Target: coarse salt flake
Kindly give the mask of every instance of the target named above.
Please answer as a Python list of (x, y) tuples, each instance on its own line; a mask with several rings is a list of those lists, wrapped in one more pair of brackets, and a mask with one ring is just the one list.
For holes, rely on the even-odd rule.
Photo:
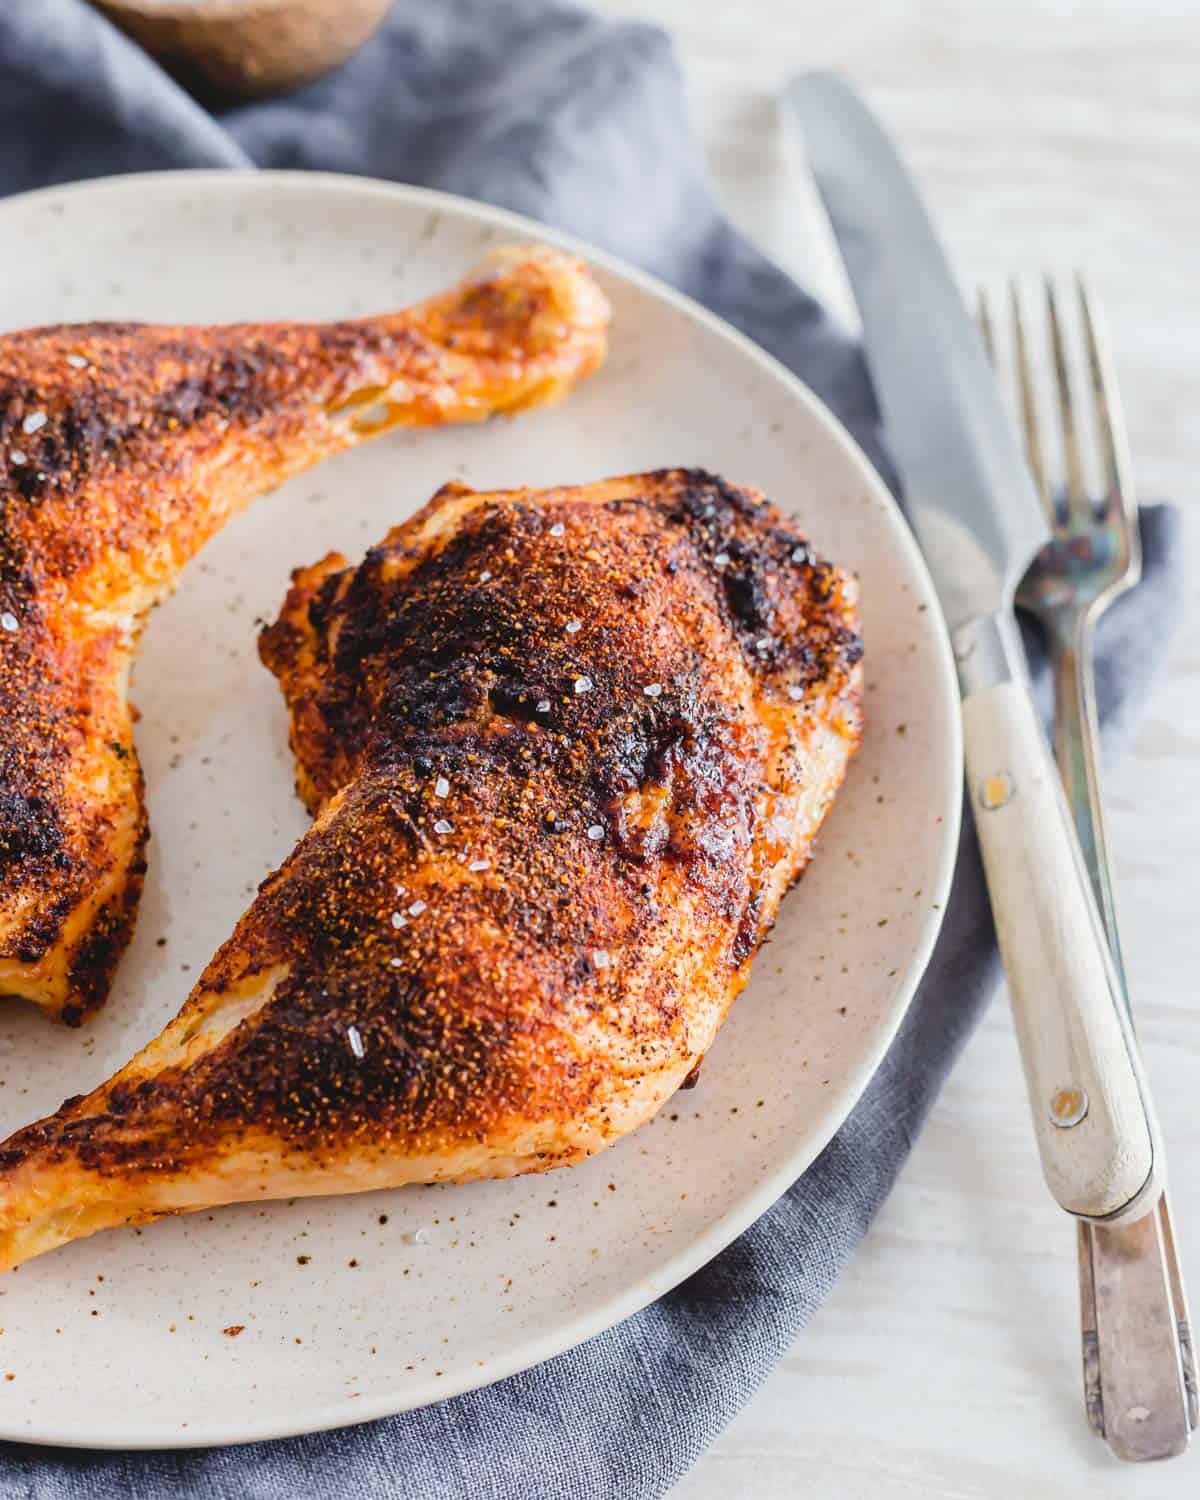
[(484, 570), (479, 575), (478, 581), (481, 583), (485, 583), (491, 579), (493, 575), (490, 570)]
[(0, 625), (6, 632), (13, 633), (17, 632), (19, 628), (19, 623), (16, 617), (10, 611), (5, 611), (0, 616)]
[(592, 689), (593, 683), (589, 676), (584, 675), (574, 680), (574, 691), (577, 695), (585, 693)]
[(439, 819), (433, 824), (434, 832), (440, 835), (450, 834), (453, 830), (453, 826), (447, 819)]
[(729, 565), (731, 559), (728, 552), (723, 551), (716, 554), (714, 558), (714, 564), (719, 568), (723, 568)]
[(605, 969), (609, 967), (611, 963), (611, 959), (609, 953), (604, 950), (595, 950), (592, 956), (592, 960), (595, 968), (599, 970)]
[(549, 534), (554, 537), (560, 537), (565, 534), (565, 525), (560, 522), (553, 524), (549, 530)]
[(652, 683), (644, 686), (643, 691), (644, 696), (652, 699), (656, 699), (660, 697), (663, 691), (662, 685), (658, 683)]
[(402, 929), (407, 926), (407, 921), (403, 914), (399, 912), (393, 912), (390, 919), (392, 927), (398, 930)]
[(594, 841), (599, 841), (604, 838), (605, 830), (602, 824), (593, 824), (587, 830), (587, 839)]
[(405, 1244), (414, 1245), (422, 1245), (428, 1243), (429, 1236), (425, 1230), (421, 1229), (414, 1231), (409, 1231), (403, 1234), (401, 1238)]
[(32, 435), (46, 425), (48, 419), (44, 412), (38, 411), (26, 416), (22, 423), (22, 431), (27, 435)]
[(568, 634), (575, 634), (582, 630), (582, 622), (576, 620), (572, 620), (566, 624), (566, 630)]
[(473, 873), (479, 873), (489, 869), (490, 861), (483, 859), (479, 859), (471, 862), (468, 866), (468, 870)]
[(789, 699), (795, 702), (799, 702), (803, 700), (804, 696), (804, 688), (796, 684), (790, 684), (787, 689), (787, 695)]
[(347, 1028), (347, 1039), (351, 1050), (355, 1057), (360, 1059), (365, 1056), (365, 1048), (362, 1037), (356, 1026), (352, 1025)]
[(23, 466), (27, 461), (27, 456), (23, 450), (14, 448), (10, 452), (10, 462), (16, 466)]
[(444, 798), (449, 794), (450, 786), (448, 780), (443, 776), (439, 776), (435, 782), (434, 791), (435, 795), (440, 798)]
[(78, 354), (71, 353), (66, 356), (66, 362), (75, 369), (83, 369), (88, 368), (89, 362), (86, 358)]
[(389, 961), (390, 967), (398, 968), (402, 966), (403, 960), (399, 957), (392, 957)]
[(548, 713), (551, 708), (551, 703), (549, 699), (540, 699), (535, 706), (538, 713)]
[(412, 917), (419, 917), (427, 908), (427, 903), (423, 900), (418, 899), (412, 902), (407, 909), (408, 915)]
[(764, 654), (770, 651), (771, 647), (771, 643), (770, 639), (765, 637), (759, 639), (756, 643), (756, 649), (760, 654)]

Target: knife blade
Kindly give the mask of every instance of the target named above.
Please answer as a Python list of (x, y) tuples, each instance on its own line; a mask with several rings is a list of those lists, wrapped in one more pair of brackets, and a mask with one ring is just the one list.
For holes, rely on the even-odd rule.
[(966, 774), (1012, 1005), (1043, 1174), (1054, 1197), (1069, 1213), (1100, 1223), (1134, 1218), (1158, 1195), (1156, 1131), (1140, 1062), (1097, 909), (1064, 798), (1032, 701), (1012, 609), (1015, 586), (1050, 530), (978, 336), (916, 188), (879, 124), (847, 83), (834, 75), (810, 72), (790, 81), (782, 105), (798, 128), (859, 308), (866, 360), (914, 529), (925, 554), (949, 627), (962, 697)]
[(861, 316), (866, 353), (891, 452), (902, 475), (908, 512), (936, 583), (950, 629), (1011, 603), (1012, 591), (1038, 549), (1049, 539), (1049, 528), (973, 322), (966, 311), (938, 237), (894, 147), (848, 85), (835, 75), (815, 72), (793, 79), (782, 95), (802, 131), (810, 165), (842, 255)]

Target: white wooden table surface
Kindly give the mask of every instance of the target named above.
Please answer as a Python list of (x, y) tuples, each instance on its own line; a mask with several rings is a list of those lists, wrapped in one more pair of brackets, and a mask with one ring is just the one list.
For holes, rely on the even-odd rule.
[[(743, 0), (717, 6), (689, 0), (604, 0), (610, 11), (658, 20), (675, 32), (691, 80), (694, 110), (718, 186), (740, 222), (783, 262), (804, 272), (807, 252), (792, 221), (771, 99), (784, 76), (802, 66), (839, 66), (864, 88), (917, 168), (964, 279), (998, 284), (1010, 272), (1085, 265), (1107, 305), (1143, 497), (1167, 495), (1194, 506), (1200, 495), (1200, 7), (1192, 0), (955, 0)], [(970, 1044), (894, 1192), (840, 1286), (754, 1400), (675, 1491), (673, 1500), (810, 1496), (817, 1500), (1009, 1500), (1014, 1497), (1182, 1499), (1199, 1493), (1200, 1457), (1133, 1471), (1115, 1462), (1085, 1427), (1080, 1399), (1074, 1233), (1041, 1188), (1007, 1008), (998, 1002)], [(1155, 1094), (1171, 1153), (1177, 1222), (1195, 1301), (1200, 1301), (1200, 1127), (1193, 1104), (1200, 1084), (1200, 1009), (1194, 995), (1200, 924), (1193, 894), (1200, 833), (1200, 625), (1190, 617), (1133, 745), (1107, 783), (1129, 969)]]

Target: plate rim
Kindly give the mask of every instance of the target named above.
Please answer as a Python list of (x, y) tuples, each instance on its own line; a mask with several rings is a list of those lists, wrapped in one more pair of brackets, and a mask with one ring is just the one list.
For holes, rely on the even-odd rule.
[(949, 727), (948, 763), (951, 769), (940, 814), (943, 835), (930, 902), (906, 966), (859, 1062), (830, 1098), (820, 1124), (787, 1159), (657, 1270), (582, 1314), (559, 1323), (539, 1338), (521, 1340), (509, 1356), (494, 1359), (475, 1379), (469, 1370), (449, 1383), (429, 1378), (398, 1393), (342, 1399), (289, 1418), (248, 1419), (237, 1431), (195, 1423), (166, 1435), (156, 1428), (139, 1436), (45, 1424), (36, 1433), (10, 1428), (0, 1417), (0, 1439), (35, 1445), (119, 1451), (162, 1451), (255, 1443), (356, 1426), (431, 1405), (489, 1386), (574, 1348), (626, 1320), (700, 1270), (757, 1221), (808, 1168), (846, 1121), (886, 1055), (926, 972), (942, 926), (957, 859), (962, 808), (962, 738), (957, 679), (949, 637), (927, 565), (903, 512), (862, 448), (825, 402), (782, 362), (720, 316), (660, 278), (588, 242), (536, 219), (453, 193), (356, 174), (297, 170), (198, 168), (126, 173), (51, 185), (0, 199), (0, 241), (10, 212), (46, 200), (110, 197), (190, 188), (200, 192), (275, 186), (389, 199), (414, 208), (438, 211), (556, 244), (666, 304), (738, 350), (775, 382), (784, 386), (842, 454), (887, 517), (896, 548), (904, 555), (931, 615), (932, 655)]

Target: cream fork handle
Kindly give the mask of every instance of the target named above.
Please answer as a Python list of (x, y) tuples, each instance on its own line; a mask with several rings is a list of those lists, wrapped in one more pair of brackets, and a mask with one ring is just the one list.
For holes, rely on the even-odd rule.
[(956, 633), (968, 782), (1009, 989), (1043, 1171), (1052, 1194), (1065, 1210), (1088, 1219), (1109, 1220), (1141, 1213), (1157, 1197), (1155, 1135), (1136, 1047), (1059, 781), (1034, 710), (1009, 615), (979, 621)]
[[(1118, 1456), (1129, 1461), (1156, 1460), (1182, 1454), (1197, 1423), (1200, 1402), (1189, 1318), (1166, 1187), (1150, 1213), (1131, 1223), (1103, 1227), (1081, 1222), (1078, 1230), (1085, 1401), (1090, 1422)], [(1074, 630), (1051, 631), (1050, 646), (1055, 678), (1055, 754), (1084, 857), (1104, 922), (1126, 1012), (1133, 1023), (1116, 918), (1115, 897), (1100, 788), (1091, 619), (1080, 617)], [(1166, 1175), (1160, 1146), (1160, 1174)]]

